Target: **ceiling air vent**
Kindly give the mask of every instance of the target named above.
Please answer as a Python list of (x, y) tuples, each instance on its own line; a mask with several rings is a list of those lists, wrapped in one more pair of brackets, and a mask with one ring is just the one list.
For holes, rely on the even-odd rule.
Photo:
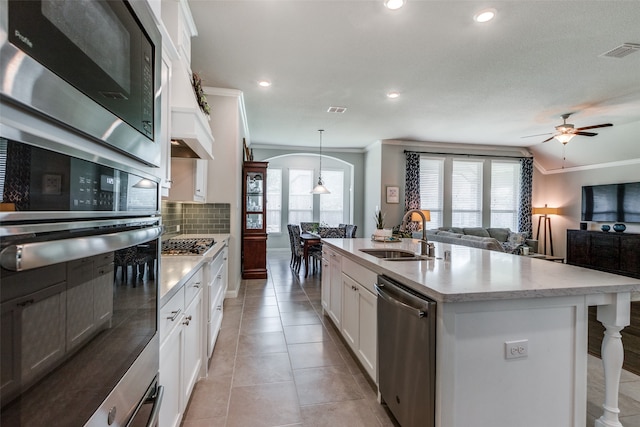
[(632, 43), (625, 43), (615, 48), (598, 56), (606, 57), (615, 58), (622, 58), (630, 54), (640, 50), (640, 44)]
[(339, 107), (333, 106), (328, 108), (327, 112), (341, 114), (345, 112), (347, 108), (345, 107)]

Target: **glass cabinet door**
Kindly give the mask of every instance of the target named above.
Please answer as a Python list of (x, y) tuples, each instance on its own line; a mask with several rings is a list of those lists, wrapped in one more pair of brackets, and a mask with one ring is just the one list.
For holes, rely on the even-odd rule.
[(263, 228), (263, 215), (261, 214), (247, 214), (246, 217), (246, 229), (258, 229), (258, 230)]
[(247, 195), (262, 195), (263, 191), (263, 187), (264, 179), (263, 173), (257, 172), (248, 172), (247, 175)]

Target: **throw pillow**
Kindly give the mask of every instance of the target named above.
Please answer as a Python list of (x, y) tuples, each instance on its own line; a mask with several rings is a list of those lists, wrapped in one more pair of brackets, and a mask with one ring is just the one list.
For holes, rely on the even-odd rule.
[(507, 241), (512, 245), (522, 245), (525, 243), (526, 239), (526, 233), (511, 232)]

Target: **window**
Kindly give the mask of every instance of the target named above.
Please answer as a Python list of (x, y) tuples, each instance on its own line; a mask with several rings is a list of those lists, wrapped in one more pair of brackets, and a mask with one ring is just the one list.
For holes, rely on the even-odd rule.
[(452, 179), (452, 226), (461, 227), (478, 227), (482, 226), (482, 161), (462, 160), (453, 160)]
[(267, 192), (266, 197), (267, 201), (266, 220), (266, 229), (267, 233), (281, 233), (282, 211), (282, 169), (270, 168), (269, 167), (267, 175)]
[(520, 162), (495, 161), (491, 161), (491, 227), (505, 227), (514, 230), (518, 230), (518, 209), (520, 201)]
[(332, 193), (320, 195), (320, 223), (333, 227), (337, 227), (340, 223), (344, 223), (344, 171), (339, 170), (333, 171), (328, 171), (324, 170), (322, 178), (326, 187)]
[(443, 181), (444, 159), (438, 159), (421, 157), (420, 162), (420, 200), (421, 204), (420, 208), (423, 210), (429, 210), (431, 219), (427, 227), (434, 228), (443, 226)]
[(313, 196), (310, 192), (313, 187), (313, 170), (299, 169), (289, 169), (289, 199), (288, 208), (289, 212), (288, 219), (288, 224), (298, 224), (301, 222), (309, 222), (313, 221)]

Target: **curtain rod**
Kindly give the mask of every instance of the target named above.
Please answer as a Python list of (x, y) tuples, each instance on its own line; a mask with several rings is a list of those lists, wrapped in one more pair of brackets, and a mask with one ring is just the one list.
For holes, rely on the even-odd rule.
[(468, 157), (480, 157), (503, 158), (511, 158), (518, 159), (533, 158), (533, 156), (519, 156), (499, 155), (477, 154), (469, 154), (447, 153), (442, 152), (420, 151), (404, 150), (404, 153), (430, 154), (439, 155), (453, 156)]

